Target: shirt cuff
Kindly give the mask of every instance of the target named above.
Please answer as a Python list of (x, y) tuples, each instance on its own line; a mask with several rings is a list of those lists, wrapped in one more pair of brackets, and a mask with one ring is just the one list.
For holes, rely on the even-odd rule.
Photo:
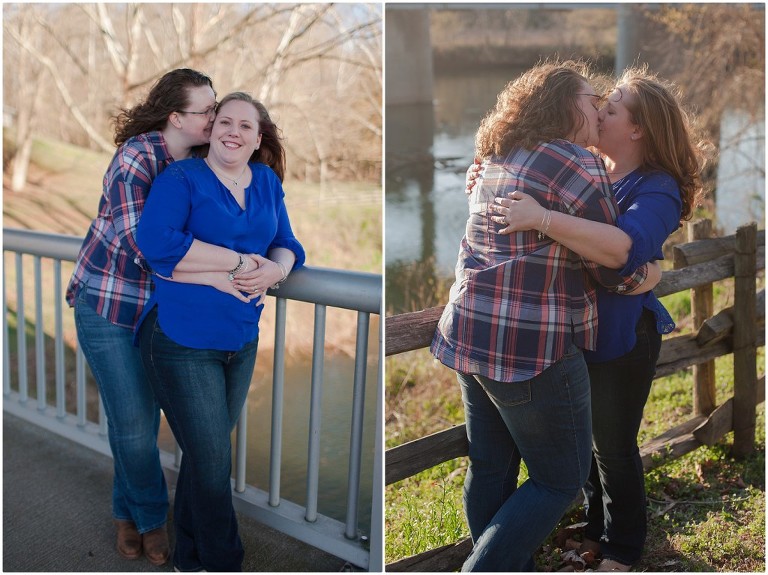
[(627, 218), (622, 213), (617, 220), (617, 226), (630, 237), (632, 243), (625, 266), (618, 273), (623, 276), (629, 276), (638, 268), (649, 261), (645, 257), (646, 251), (646, 239), (641, 228), (637, 227), (631, 218)]
[(305, 264), (305, 251), (299, 242), (294, 238), (276, 238), (270, 245), (267, 251), (268, 253), (271, 249), (278, 248), (283, 248), (288, 249), (294, 253), (295, 257), (295, 261), (293, 266), (289, 272), (300, 268)]

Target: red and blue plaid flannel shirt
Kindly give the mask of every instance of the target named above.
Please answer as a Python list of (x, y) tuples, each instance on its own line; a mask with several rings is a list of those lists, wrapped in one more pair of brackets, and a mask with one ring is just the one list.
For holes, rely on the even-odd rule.
[(547, 237), (540, 239), (536, 230), (502, 235), (497, 232), (504, 226), (491, 221), (489, 207), (497, 199), (517, 189), (531, 195), (547, 208), (613, 225), (619, 213), (603, 161), (588, 151), (563, 139), (538, 145), (534, 150), (514, 149), (504, 158), (493, 158), (485, 163), (484, 173), (469, 196), (469, 216), (456, 267), (456, 279), (432, 342), (431, 351), (441, 362), (457, 371), (485, 376), (498, 381), (511, 382), (531, 379), (562, 357), (572, 342), (581, 349), (595, 349), (597, 322), (596, 292), (593, 279), (618, 291), (631, 290), (645, 280), (648, 271), (642, 266), (630, 277), (620, 277), (617, 272), (584, 260), (574, 252)]
[(77, 296), (82, 289), (86, 290), (86, 299), (96, 312), (113, 324), (133, 329), (150, 295), (151, 283), (143, 257), (136, 244), (134, 234), (145, 202), (154, 178), (174, 161), (160, 132), (150, 132), (130, 138), (117, 149), (103, 180), (103, 194), (100, 200), (97, 217), (93, 220), (80, 251), (73, 274), (67, 289), (66, 299), (70, 306), (74, 305)]

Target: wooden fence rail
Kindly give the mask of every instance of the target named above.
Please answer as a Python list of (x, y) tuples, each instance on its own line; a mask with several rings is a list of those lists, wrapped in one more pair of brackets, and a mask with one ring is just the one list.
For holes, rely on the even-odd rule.
[[(764, 345), (765, 327), (765, 290), (756, 291), (757, 272), (765, 266), (765, 231), (752, 224), (739, 228), (735, 235), (721, 238), (697, 239), (673, 248), (674, 270), (665, 271), (654, 293), (660, 297), (688, 289), (693, 290), (692, 300), (697, 312), (706, 307), (706, 294), (711, 291), (713, 282), (735, 277), (734, 302), (732, 306), (699, 318), (696, 332), (663, 340), (655, 378), (664, 377), (692, 366), (704, 365), (723, 355), (734, 353), (734, 395), (719, 406), (714, 405), (713, 379), (706, 368), (694, 374), (694, 410), (691, 418), (641, 446), (643, 465), (647, 471), (704, 445), (712, 445), (730, 431), (734, 431), (733, 454), (746, 456), (754, 447), (756, 405), (765, 401), (765, 376), (757, 377), (756, 349)], [(389, 485), (449, 460), (469, 454), (465, 428), (462, 424), (386, 450), (385, 483)], [(385, 354), (389, 356), (429, 346), (443, 307), (386, 317)], [(471, 548), (471, 541), (465, 540), (387, 565), (387, 571), (443, 571), (459, 568)], [(708, 234), (709, 224), (696, 222), (699, 230), (690, 232), (689, 239)]]

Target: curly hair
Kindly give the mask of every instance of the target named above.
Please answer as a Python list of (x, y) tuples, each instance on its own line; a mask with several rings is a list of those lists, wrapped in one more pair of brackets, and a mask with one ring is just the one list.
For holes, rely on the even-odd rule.
[(584, 113), (577, 107), (577, 95), (582, 83), (591, 75), (590, 68), (585, 62), (569, 60), (564, 62), (552, 61), (541, 62), (508, 84), (498, 96), (496, 105), (482, 121), (475, 139), (476, 155), (482, 159), (494, 155), (504, 155), (517, 146), (530, 150), (540, 143), (567, 137), (580, 129), (585, 121)]
[(181, 110), (189, 104), (188, 89), (201, 86), (209, 86), (213, 89), (212, 80), (206, 75), (195, 70), (183, 68), (173, 70), (165, 74), (155, 83), (144, 101), (129, 109), (122, 109), (113, 119), (115, 127), (114, 143), (118, 146), (130, 138), (140, 134), (165, 128), (169, 116), (172, 112)]
[(644, 142), (642, 168), (646, 170), (659, 170), (669, 173), (676, 181), (680, 189), (682, 203), (681, 222), (692, 217), (694, 205), (702, 190), (701, 172), (706, 162), (706, 154), (710, 143), (703, 140), (694, 143), (694, 134), (691, 119), (681, 103), (681, 94), (673, 84), (662, 80), (648, 71), (647, 66), (626, 69), (614, 87), (625, 99), (624, 105), (630, 113), (631, 121), (642, 129)]
[(250, 157), (249, 162), (259, 162), (268, 165), (277, 175), (282, 183), (284, 179), (286, 167), (285, 151), (282, 141), (281, 131), (271, 118), (265, 105), (244, 92), (234, 92), (225, 96), (217, 106), (217, 110), (227, 103), (234, 100), (246, 102), (252, 105), (256, 108), (259, 118), (259, 130), (262, 136), (260, 147)]

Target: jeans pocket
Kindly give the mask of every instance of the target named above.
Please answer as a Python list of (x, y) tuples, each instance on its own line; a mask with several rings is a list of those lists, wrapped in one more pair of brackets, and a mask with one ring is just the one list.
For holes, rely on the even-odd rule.
[(574, 344), (570, 344), (563, 355), (559, 361), (568, 360), (579, 355), (583, 353), (579, 347)]
[(160, 325), (158, 313), (158, 307), (154, 305), (153, 309), (148, 312), (146, 317), (145, 317), (144, 321), (151, 329), (151, 333), (154, 335), (165, 335)]
[(524, 404), (531, 401), (531, 393), (530, 380), (519, 382), (501, 382), (477, 375), (476, 378), (494, 403), (498, 406), (511, 407)]
[(636, 359), (642, 359), (654, 366), (657, 362), (660, 349), (661, 336), (656, 329), (655, 316), (648, 310), (645, 309), (636, 327), (636, 343), (635, 348), (629, 353)]

